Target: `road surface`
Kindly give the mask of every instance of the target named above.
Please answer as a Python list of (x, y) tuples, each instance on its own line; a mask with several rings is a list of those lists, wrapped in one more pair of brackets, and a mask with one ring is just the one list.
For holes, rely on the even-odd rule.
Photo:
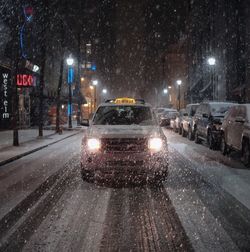
[(150, 185), (130, 186), (117, 188), (84, 182), (80, 179), (79, 156), (81, 136), (77, 135), (6, 165), (0, 168), (0, 251), (246, 251), (250, 249), (250, 212), (244, 197), (238, 198), (227, 190), (227, 183), (221, 183), (219, 175), (225, 174), (221, 171), (231, 171), (233, 166), (247, 175), (249, 171), (243, 168), (240, 162), (223, 157), (220, 153), (209, 150), (206, 146), (198, 145), (168, 130), (164, 130), (169, 140), (169, 152), (170, 158), (169, 177), (162, 185), (156, 186)]

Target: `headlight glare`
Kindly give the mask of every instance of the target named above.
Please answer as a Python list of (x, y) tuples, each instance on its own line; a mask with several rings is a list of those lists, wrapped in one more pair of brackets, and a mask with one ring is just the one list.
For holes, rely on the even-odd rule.
[(100, 149), (101, 147), (101, 143), (99, 139), (91, 138), (93, 139), (89, 139), (88, 138), (87, 143), (88, 150), (92, 151), (96, 151)]
[(153, 138), (149, 139), (149, 141), (148, 146), (150, 150), (155, 151), (160, 151), (162, 149), (163, 143), (162, 139), (160, 138)]

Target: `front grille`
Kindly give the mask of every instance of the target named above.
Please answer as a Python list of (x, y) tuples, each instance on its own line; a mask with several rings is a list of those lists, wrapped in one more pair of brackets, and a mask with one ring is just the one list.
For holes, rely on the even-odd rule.
[(132, 161), (128, 160), (114, 160), (112, 161), (107, 161), (106, 164), (108, 166), (142, 166), (143, 164), (143, 160)]
[(111, 139), (102, 139), (102, 147), (103, 151), (108, 152), (143, 152), (147, 150), (147, 139), (143, 138), (113, 138)]

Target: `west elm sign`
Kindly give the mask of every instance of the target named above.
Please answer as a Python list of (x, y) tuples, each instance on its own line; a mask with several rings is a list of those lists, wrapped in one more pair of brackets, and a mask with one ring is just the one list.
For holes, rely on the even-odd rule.
[(6, 128), (10, 128), (11, 110), (11, 98), (12, 94), (11, 81), (11, 70), (7, 68), (0, 66), (0, 112), (0, 128), (4, 129)]

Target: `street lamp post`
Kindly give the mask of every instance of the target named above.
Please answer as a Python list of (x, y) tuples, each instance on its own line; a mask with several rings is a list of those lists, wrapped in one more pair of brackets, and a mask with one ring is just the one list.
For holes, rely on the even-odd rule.
[(211, 77), (212, 87), (212, 92), (213, 100), (215, 100), (215, 79), (214, 81), (215, 75), (215, 71), (216, 59), (213, 57), (209, 57), (207, 61), (208, 65), (212, 68), (212, 73)]
[(104, 102), (105, 100), (105, 98), (107, 93), (107, 89), (105, 87), (102, 91), (103, 97)]
[(68, 127), (71, 128), (72, 128), (72, 90), (73, 76), (74, 72), (73, 74), (73, 67), (72, 67), (74, 62), (73, 58), (71, 56), (65, 61), (67, 61), (68, 69), (68, 80), (67, 78), (68, 82), (69, 93), (68, 110)]
[(177, 80), (177, 82), (176, 82), (178, 86), (178, 110), (180, 110), (181, 105), (180, 107), (181, 98), (180, 100), (181, 96), (180, 89), (182, 82), (181, 80)]
[(94, 87), (94, 110), (96, 110), (97, 104), (97, 90), (98, 80), (93, 80), (92, 83)]

